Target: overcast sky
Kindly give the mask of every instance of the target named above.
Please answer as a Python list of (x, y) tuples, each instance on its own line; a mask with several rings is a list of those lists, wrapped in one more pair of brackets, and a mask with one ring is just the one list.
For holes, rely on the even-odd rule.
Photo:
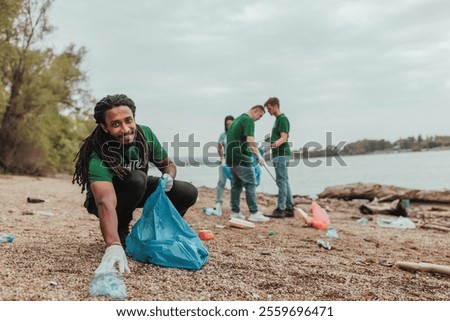
[[(48, 16), (56, 29), (49, 41), (57, 50), (71, 44), (88, 49), (84, 67), (88, 74), (90, 89), (97, 100), (108, 94), (125, 93), (137, 104), (137, 122), (151, 127), (162, 141), (173, 141), (176, 134), (185, 142), (191, 133), (200, 142), (216, 141), (223, 128), (223, 118), (229, 114), (237, 116), (257, 104), (263, 104), (270, 95), (279, 97), (282, 111), (290, 118), (291, 128), (290, 139), (296, 149), (311, 141), (325, 143), (326, 132), (332, 132), (335, 146), (342, 140), (379, 139), (396, 140), (401, 137), (418, 136), (450, 135), (450, 0), (377, 0), (369, 1), (283, 0), (279, 1), (265, 0), (193, 0), (189, 1), (151, 0), (120, 1), (104, 0), (56, 0)], [(256, 139), (260, 141), (270, 132), (274, 118), (267, 114), (256, 125)]]

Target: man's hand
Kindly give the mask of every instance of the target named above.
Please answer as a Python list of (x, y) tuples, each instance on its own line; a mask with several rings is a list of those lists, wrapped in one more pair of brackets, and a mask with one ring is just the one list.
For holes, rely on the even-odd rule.
[(122, 246), (115, 244), (107, 248), (100, 264), (96, 269), (95, 273), (100, 273), (110, 271), (115, 265), (117, 263), (120, 274), (125, 272), (130, 273), (130, 269), (129, 269), (127, 260), (125, 252)]
[(165, 173), (164, 175), (163, 173), (162, 179), (167, 179), (167, 182), (164, 188), (164, 191), (167, 192), (168, 192), (172, 189), (173, 185), (173, 179), (169, 174)]
[(265, 161), (263, 157), (259, 155), (258, 158), (258, 162), (260, 166), (264, 166), (265, 165)]

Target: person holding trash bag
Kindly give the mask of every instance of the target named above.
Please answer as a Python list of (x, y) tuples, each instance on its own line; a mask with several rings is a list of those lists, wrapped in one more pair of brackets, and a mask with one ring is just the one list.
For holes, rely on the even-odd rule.
[(247, 112), (241, 115), (235, 119), (229, 128), (227, 134), (226, 157), (226, 163), (231, 169), (232, 176), (231, 185), (231, 218), (245, 219), (245, 217), (240, 211), (240, 194), (245, 187), (246, 196), (246, 200), (250, 213), (248, 220), (254, 222), (266, 222), (270, 219), (263, 215), (258, 209), (256, 193), (256, 174), (253, 165), (253, 154), (258, 160), (259, 165), (264, 165), (264, 158), (261, 156), (254, 138), (254, 123), (260, 119), (266, 111), (262, 105), (256, 105)]
[(129, 272), (128, 264), (124, 249), (125, 245), (125, 240), (130, 231), (129, 227), (135, 208), (142, 208), (146, 200), (157, 189), (159, 177), (147, 176), (150, 163), (157, 167), (167, 181), (164, 189), (167, 195), (181, 216), (196, 202), (198, 191), (191, 183), (175, 180), (177, 168), (161, 145), (157, 137), (149, 127), (136, 124), (135, 119), (136, 106), (132, 99), (123, 94), (107, 95), (95, 104), (94, 117), (97, 125), (93, 131), (84, 141), (75, 158), (75, 171), (73, 177), (73, 183), (77, 182), (82, 188), (81, 192), (87, 190), (86, 199), (84, 205), (88, 212), (95, 215), (99, 218), (100, 228), (106, 247), (101, 264), (114, 266), (117, 262), (120, 272)]
[(267, 216), (277, 218), (294, 217), (293, 201), (288, 174), (288, 164), (291, 153), (290, 147), (288, 141), (290, 126), (289, 121), (285, 114), (280, 112), (280, 103), (278, 97), (270, 97), (263, 106), (267, 108), (270, 115), (277, 117), (272, 129), (270, 143), (271, 141), (272, 161), (275, 168), (276, 178), (276, 182), (279, 189), (277, 205), (271, 215), (265, 215)]

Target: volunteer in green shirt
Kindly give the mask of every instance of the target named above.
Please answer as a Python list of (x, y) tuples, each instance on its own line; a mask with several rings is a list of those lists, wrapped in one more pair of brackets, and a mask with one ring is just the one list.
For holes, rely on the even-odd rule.
[(276, 181), (279, 189), (277, 206), (274, 210), (272, 214), (267, 216), (278, 218), (289, 217), (294, 217), (293, 201), (288, 174), (288, 164), (290, 159), (291, 153), (290, 147), (288, 141), (290, 126), (289, 121), (285, 114), (280, 112), (280, 103), (278, 97), (271, 97), (266, 102), (264, 106), (266, 107), (270, 115), (275, 116), (276, 118), (271, 135), (271, 143), (272, 159), (275, 169), (276, 177)]
[(142, 207), (147, 199), (157, 188), (159, 177), (147, 176), (150, 162), (161, 171), (163, 178), (167, 180), (165, 190), (169, 198), (182, 216), (196, 202), (198, 191), (192, 184), (176, 180), (176, 166), (170, 159), (155, 135), (149, 127), (135, 124), (135, 113), (136, 107), (133, 101), (124, 94), (107, 95), (97, 103), (94, 110), (94, 116), (97, 126), (90, 135), (84, 141), (76, 157), (75, 170), (73, 178), (73, 183), (77, 182), (82, 187), (82, 191), (87, 190), (86, 200), (84, 205), (89, 213), (96, 215), (99, 219), (100, 227), (106, 247), (101, 265), (111, 265), (118, 264), (120, 272), (129, 271), (127, 260), (124, 249), (126, 237), (129, 233), (129, 227), (134, 210)]
[(254, 139), (254, 123), (262, 117), (265, 112), (264, 107), (260, 105), (256, 105), (247, 112), (242, 114), (233, 121), (227, 132), (226, 159), (226, 163), (231, 169), (232, 178), (231, 183), (231, 218), (245, 219), (245, 217), (240, 211), (240, 194), (245, 187), (246, 197), (246, 201), (250, 212), (249, 221), (258, 222), (267, 222), (269, 219), (259, 212), (256, 199), (256, 176), (253, 163), (254, 159), (252, 155), (256, 156), (260, 165), (264, 164), (264, 160), (260, 154)]

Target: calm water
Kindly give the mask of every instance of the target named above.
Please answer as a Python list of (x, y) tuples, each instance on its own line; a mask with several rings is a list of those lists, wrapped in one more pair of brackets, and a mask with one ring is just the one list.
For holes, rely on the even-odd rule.
[[(310, 160), (312, 162), (323, 162), (319, 167), (309, 167), (302, 161), (289, 169), (290, 181), (293, 194), (308, 195), (314, 197), (328, 186), (359, 182), (368, 183), (378, 183), (410, 188), (440, 190), (445, 189), (450, 189), (450, 150), (438, 151), (403, 153), (372, 155), (351, 156), (343, 158), (347, 166), (341, 166), (334, 158), (327, 167), (325, 158)], [(178, 167), (177, 179), (189, 181), (198, 186), (216, 187), (219, 169), (215, 167), (200, 166), (202, 167)], [(261, 184), (256, 191), (277, 194), (276, 184), (266, 170), (262, 168)], [(275, 175), (273, 168), (268, 167), (270, 172)], [(229, 182), (226, 187), (230, 187)]]

